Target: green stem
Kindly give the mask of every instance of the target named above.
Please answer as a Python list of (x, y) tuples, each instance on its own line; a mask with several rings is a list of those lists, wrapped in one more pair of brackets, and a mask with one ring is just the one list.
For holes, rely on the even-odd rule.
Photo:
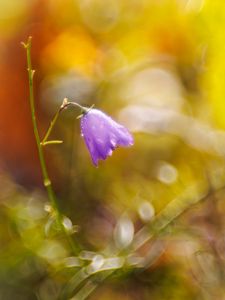
[(41, 140), (41, 145), (44, 146), (50, 144), (54, 144), (58, 143), (59, 144), (61, 142), (56, 142), (56, 143), (53, 141), (47, 141), (56, 123), (61, 112), (65, 109), (70, 106), (74, 106), (80, 109), (81, 109), (81, 114), (83, 114), (87, 113), (90, 109), (82, 106), (75, 102), (69, 102), (65, 97), (61, 106), (55, 114), (44, 137), (42, 141)]
[(41, 145), (44, 146), (50, 145), (61, 144), (64, 142), (60, 140), (50, 140), (52, 141), (41, 142)]
[(81, 109), (81, 113), (87, 113), (88, 112), (90, 108), (81, 106), (81, 105), (75, 102), (68, 102), (62, 107), (60, 108), (62, 109), (66, 108), (66, 107), (71, 105), (77, 107)]
[(68, 234), (64, 225), (63, 224), (63, 217), (59, 209), (54, 192), (53, 190), (51, 181), (49, 177), (46, 165), (43, 151), (37, 125), (35, 110), (34, 98), (33, 83), (33, 77), (35, 72), (32, 68), (31, 57), (31, 42), (32, 38), (30, 37), (29, 36), (27, 43), (22, 43), (25, 49), (26, 49), (28, 73), (29, 85), (29, 95), (30, 105), (32, 120), (33, 129), (36, 142), (37, 146), (38, 152), (41, 168), (43, 179), (43, 183), (46, 189), (48, 196), (50, 202), (53, 208), (56, 215), (56, 219), (58, 224), (61, 229), (62, 232), (65, 236), (70, 246), (75, 253), (75, 248), (73, 242), (71, 238)]
[(59, 109), (54, 116), (46, 133), (41, 143), (42, 145), (46, 144), (46, 143), (48, 139), (48, 137), (49, 137), (56, 122), (59, 116), (61, 109)]
[(57, 209), (57, 204), (55, 200), (54, 193), (53, 191), (51, 182), (49, 178), (45, 162), (44, 156), (38, 131), (36, 118), (35, 111), (34, 99), (33, 84), (33, 80), (34, 72), (36, 72), (32, 69), (31, 56), (31, 38), (30, 36), (27, 43), (25, 46), (27, 57), (28, 74), (29, 82), (29, 86), (30, 104), (32, 120), (33, 129), (37, 146), (38, 150), (39, 159), (40, 161), (43, 178), (43, 182), (48, 194), (50, 202), (55, 209)]

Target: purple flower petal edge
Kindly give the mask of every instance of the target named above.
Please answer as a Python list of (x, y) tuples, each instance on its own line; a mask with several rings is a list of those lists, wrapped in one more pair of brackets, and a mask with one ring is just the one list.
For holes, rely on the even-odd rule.
[(93, 162), (96, 167), (100, 159), (105, 160), (108, 156), (112, 155), (113, 150), (120, 146), (124, 147), (128, 147), (134, 145), (134, 141), (132, 136), (126, 128), (118, 123), (101, 111), (97, 109), (92, 109), (81, 117), (81, 134), (85, 141), (87, 147), (89, 151)]

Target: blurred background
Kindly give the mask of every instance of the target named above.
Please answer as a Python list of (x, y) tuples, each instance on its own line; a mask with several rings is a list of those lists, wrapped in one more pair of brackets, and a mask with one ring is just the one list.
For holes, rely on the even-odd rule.
[[(121, 249), (132, 242), (135, 233), (146, 224), (151, 224), (156, 216), (174, 199), (191, 186), (198, 186), (192, 191), (191, 198), (198, 197), (198, 191), (204, 189), (204, 201), (194, 206), (172, 222), (165, 230), (132, 254), (136, 254), (128, 268), (122, 266), (105, 281), (97, 279), (97, 288), (89, 297), (94, 300), (144, 300), (225, 299), (225, 190), (225, 60), (224, 55), (225, 3), (221, 0), (13, 0), (0, 0), (0, 231), (0, 300), (39, 300), (58, 299), (61, 290), (80, 269), (80, 261), (86, 259), (96, 264), (96, 253), (102, 253), (103, 249)], [(63, 140), (63, 145), (52, 145), (45, 148), (45, 157), (61, 211), (65, 216), (65, 227), (71, 232), (78, 254), (74, 255), (57, 229), (42, 181), (38, 155), (33, 134), (29, 104), (26, 54), (20, 43), (32, 35), (32, 60), (35, 71), (35, 99), (39, 131), (42, 138), (53, 116), (65, 97), (86, 106), (94, 104), (130, 130), (135, 137), (134, 147), (117, 149), (111, 157), (94, 167), (80, 133), (80, 121), (76, 119), (78, 113), (72, 108), (62, 113), (50, 138)], [(72, 293), (67, 299), (84, 299)]]

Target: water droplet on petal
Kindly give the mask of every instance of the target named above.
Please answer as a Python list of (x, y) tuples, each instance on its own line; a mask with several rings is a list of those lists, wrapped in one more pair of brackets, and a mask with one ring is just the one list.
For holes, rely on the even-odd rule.
[(116, 145), (116, 141), (115, 140), (111, 140), (111, 144), (114, 148)]
[(113, 152), (111, 148), (107, 154), (107, 156), (111, 156)]

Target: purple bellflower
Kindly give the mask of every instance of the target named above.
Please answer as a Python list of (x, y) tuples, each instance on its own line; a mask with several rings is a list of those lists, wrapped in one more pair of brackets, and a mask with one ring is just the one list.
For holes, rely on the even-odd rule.
[(108, 156), (112, 155), (113, 150), (120, 146), (125, 147), (132, 146), (134, 142), (132, 136), (126, 128), (116, 122), (110, 117), (101, 111), (97, 109), (91, 109), (84, 113), (81, 119), (81, 134), (85, 141), (87, 147), (89, 151), (93, 162), (95, 166), (98, 166), (98, 162), (100, 159), (105, 160)]

